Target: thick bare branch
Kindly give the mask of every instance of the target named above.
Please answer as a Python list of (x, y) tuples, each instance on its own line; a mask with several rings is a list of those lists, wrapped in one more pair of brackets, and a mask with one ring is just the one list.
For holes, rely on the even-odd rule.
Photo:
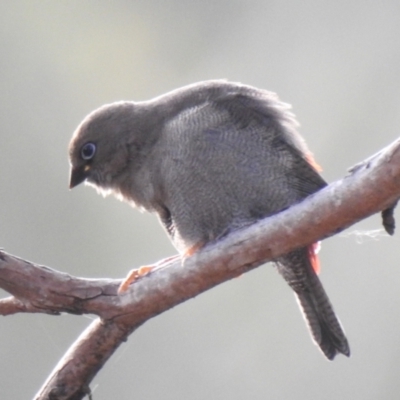
[(88, 391), (90, 381), (119, 345), (139, 326), (152, 317), (219, 284), (297, 247), (303, 246), (336, 233), (370, 215), (390, 207), (400, 196), (400, 139), (377, 154), (353, 168), (350, 175), (334, 183), (297, 205), (281, 213), (232, 234), (217, 243), (210, 245), (184, 261), (184, 269), (180, 260), (174, 260), (160, 265), (155, 271), (134, 283), (128, 292), (118, 296), (117, 290), (120, 280), (92, 280), (77, 278), (37, 265), (0, 252), (0, 286), (12, 294), (14, 298), (5, 299), (0, 304), (0, 314), (5, 315), (15, 312), (43, 312), (53, 314), (61, 312), (79, 313), (91, 313), (101, 316), (81, 336), (62, 359), (37, 395), (35, 399), (81, 399)]

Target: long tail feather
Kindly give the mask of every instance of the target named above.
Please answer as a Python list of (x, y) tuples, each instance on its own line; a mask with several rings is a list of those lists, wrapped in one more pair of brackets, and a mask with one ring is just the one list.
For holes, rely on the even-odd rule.
[(335, 313), (327, 295), (320, 281), (313, 268), (310, 258), (310, 248), (303, 248), (292, 252), (278, 259), (277, 264), (278, 270), (290, 286), (294, 291), (310, 331), (313, 340), (330, 361), (339, 353), (349, 356), (350, 350), (348, 342), (340, 322)]

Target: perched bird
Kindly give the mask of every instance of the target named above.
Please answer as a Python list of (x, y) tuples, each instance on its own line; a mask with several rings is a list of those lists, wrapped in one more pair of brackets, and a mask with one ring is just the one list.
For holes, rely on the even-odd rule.
[[(241, 84), (217, 80), (197, 83), (176, 90), (149, 101), (140, 102), (122, 101), (103, 106), (88, 115), (74, 133), (69, 146), (71, 168), (70, 189), (85, 181), (104, 195), (111, 193), (137, 207), (155, 213), (181, 254), (188, 255), (234, 231), (287, 208), (327, 185), (318, 172), (318, 167), (297, 130), (297, 123), (287, 104), (281, 103), (274, 93)], [(314, 244), (293, 251), (275, 260), (279, 272), (294, 291), (309, 327), (313, 339), (328, 359), (333, 359), (339, 352), (349, 357), (350, 351), (345, 334), (317, 275), (318, 261)]]

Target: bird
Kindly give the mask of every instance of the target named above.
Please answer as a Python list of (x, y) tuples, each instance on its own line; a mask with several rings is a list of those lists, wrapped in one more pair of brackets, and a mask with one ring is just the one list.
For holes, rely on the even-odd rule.
[[(325, 187), (326, 183), (319, 173), (320, 169), (299, 132), (298, 123), (289, 105), (281, 101), (275, 93), (244, 84), (221, 80), (210, 80), (188, 85), (146, 101), (120, 101), (104, 105), (90, 113), (75, 130), (69, 145), (70, 175), (69, 187), (73, 188), (83, 182), (92, 186), (103, 196), (111, 194), (139, 209), (155, 213), (182, 258), (190, 256), (210, 243), (214, 243), (232, 232), (286, 209)], [(338, 354), (350, 355), (348, 340), (318, 276), (319, 264), (315, 243), (292, 251), (274, 260), (277, 270), (294, 292), (314, 342), (330, 361)]]

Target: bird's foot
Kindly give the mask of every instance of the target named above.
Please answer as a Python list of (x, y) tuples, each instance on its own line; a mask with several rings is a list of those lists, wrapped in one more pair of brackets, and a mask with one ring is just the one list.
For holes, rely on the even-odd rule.
[(127, 291), (130, 285), (140, 278), (144, 277), (151, 273), (154, 269), (158, 269), (167, 266), (176, 259), (180, 258), (180, 256), (175, 255), (161, 260), (154, 265), (142, 266), (140, 268), (131, 270), (123, 281), (120, 285), (118, 289), (118, 293), (121, 294)]
[(120, 294), (126, 292), (130, 285), (138, 279), (149, 274), (155, 267), (156, 266), (142, 266), (138, 269), (134, 269), (129, 272), (127, 276), (120, 285), (118, 289), (118, 293)]

